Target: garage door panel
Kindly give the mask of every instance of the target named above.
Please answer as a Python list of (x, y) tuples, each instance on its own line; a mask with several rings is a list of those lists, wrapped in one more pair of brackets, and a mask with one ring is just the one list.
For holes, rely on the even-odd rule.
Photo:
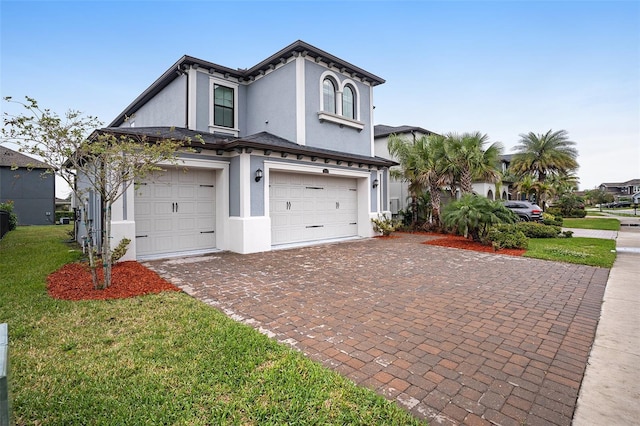
[(159, 174), (155, 174), (135, 191), (135, 214), (138, 256), (155, 255), (204, 249), (215, 248), (215, 233), (202, 234), (201, 232), (215, 231), (215, 176), (212, 170), (201, 170), (169, 169)]
[(148, 184), (145, 186), (149, 186), (153, 185), (151, 191), (150, 191), (154, 199), (163, 199), (168, 200), (172, 198), (173, 188), (171, 184), (165, 183), (161, 183), (157, 184)]
[(270, 176), (270, 213), (272, 225), (272, 244), (278, 244), (318, 240), (324, 239), (357, 235), (357, 225), (353, 225), (357, 219), (357, 191), (352, 191), (356, 186), (356, 180), (349, 178), (341, 178), (318, 175), (273, 172)]

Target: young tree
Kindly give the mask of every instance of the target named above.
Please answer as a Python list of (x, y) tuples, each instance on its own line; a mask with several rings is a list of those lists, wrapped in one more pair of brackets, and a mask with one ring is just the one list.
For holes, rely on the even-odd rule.
[[(78, 200), (84, 203), (88, 201), (89, 191), (94, 191), (100, 198), (102, 205), (102, 222), (104, 226), (102, 230), (101, 258), (104, 275), (104, 283), (98, 281), (94, 242), (89, 238), (89, 259), (95, 288), (108, 288), (111, 283), (112, 252), (111, 245), (111, 214), (112, 206), (136, 180), (142, 179), (153, 172), (162, 170), (159, 162), (177, 163), (177, 151), (191, 142), (183, 140), (163, 139), (153, 142), (144, 137), (135, 137), (103, 130), (93, 130), (103, 125), (96, 117), (83, 115), (80, 111), (69, 110), (63, 118), (48, 109), (41, 109), (35, 99), (26, 96), (24, 102), (15, 101), (6, 96), (5, 101), (19, 104), (26, 110), (25, 114), (14, 115), (4, 114), (4, 126), (2, 130), (2, 141), (12, 142), (20, 146), (20, 151), (41, 157), (44, 161), (55, 168), (60, 176), (69, 184)], [(83, 185), (78, 184), (78, 177), (82, 177)]]

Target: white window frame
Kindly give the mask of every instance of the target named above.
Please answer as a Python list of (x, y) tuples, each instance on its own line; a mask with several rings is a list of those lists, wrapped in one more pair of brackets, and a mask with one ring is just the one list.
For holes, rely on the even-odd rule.
[[(226, 80), (211, 76), (209, 77), (209, 94), (210, 98), (209, 107), (209, 132), (213, 133), (214, 132), (232, 134), (236, 137), (239, 135), (238, 116), (238, 92), (239, 84)], [(214, 99), (214, 91), (216, 85), (227, 87), (234, 91), (234, 128), (215, 125), (214, 114), (215, 110)]]
[[(353, 80), (349, 79), (341, 80), (335, 72), (327, 70), (320, 77), (319, 85), (320, 105), (320, 109), (318, 113), (318, 119), (322, 122), (329, 122), (340, 125), (341, 127), (346, 126), (361, 131), (364, 129), (364, 124), (360, 120), (360, 94), (357, 86)], [(323, 88), (325, 79), (331, 78), (338, 87), (336, 89), (336, 114), (325, 111), (324, 106), (324, 93)], [(342, 100), (343, 89), (348, 83), (353, 90), (355, 99), (354, 98), (356, 120), (343, 116), (343, 98)]]

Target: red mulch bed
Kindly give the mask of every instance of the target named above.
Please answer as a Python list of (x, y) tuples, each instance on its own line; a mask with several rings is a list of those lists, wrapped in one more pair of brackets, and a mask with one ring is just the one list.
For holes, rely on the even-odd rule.
[(431, 233), (428, 235), (436, 236), (439, 238), (427, 241), (426, 240), (423, 244), (476, 251), (481, 252), (495, 253), (516, 256), (521, 256), (527, 251), (524, 249), (501, 249), (497, 251), (491, 246), (484, 245), (478, 242), (476, 242), (462, 236), (443, 234), (435, 234)]
[[(50, 296), (57, 299), (72, 300), (100, 300), (126, 298), (165, 291), (181, 291), (180, 289), (160, 277), (154, 272), (134, 261), (116, 263), (112, 270), (112, 283), (109, 288), (101, 290), (94, 289), (88, 264), (76, 263), (67, 264), (47, 277), (47, 288)], [(101, 281), (103, 276), (101, 267), (97, 271)]]

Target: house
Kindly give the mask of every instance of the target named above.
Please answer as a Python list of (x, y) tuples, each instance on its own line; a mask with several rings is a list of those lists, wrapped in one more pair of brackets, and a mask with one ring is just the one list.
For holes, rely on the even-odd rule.
[[(374, 125), (375, 154), (380, 157), (391, 160), (393, 159), (388, 150), (388, 143), (390, 135), (395, 135), (407, 140), (414, 142), (424, 136), (427, 136), (436, 133), (420, 127), (404, 125), (402, 126)], [(387, 206), (392, 215), (396, 215), (401, 210), (406, 210), (410, 203), (410, 196), (407, 183), (394, 178), (390, 178), (389, 185), (389, 205)]]
[[(405, 125), (401, 126), (375, 125), (374, 129), (375, 149), (376, 155), (385, 159), (394, 160), (389, 153), (387, 147), (390, 135), (396, 135), (408, 141), (415, 141), (424, 136), (428, 136), (436, 133), (421, 127)], [(410, 203), (410, 197), (407, 183), (391, 178), (389, 184), (389, 204), (388, 208), (392, 214), (396, 214), (401, 210), (406, 210)], [(474, 193), (482, 195), (494, 200), (498, 198), (506, 199), (510, 198), (510, 182), (503, 181), (501, 185), (488, 182), (474, 182), (473, 187)], [(509, 165), (512, 155), (502, 155), (500, 159), (500, 164), (501, 172), (505, 173)], [(446, 199), (449, 192), (444, 193)]]
[(631, 197), (636, 193), (640, 192), (640, 179), (632, 179), (626, 182), (610, 183), (603, 183), (599, 185), (599, 189), (613, 195), (617, 201), (621, 197)]
[[(298, 40), (249, 69), (231, 68), (189, 56), (182, 56), (100, 132), (157, 138), (192, 139), (201, 138), (204, 144), (196, 146), (197, 152), (179, 152), (179, 167), (167, 167), (164, 173), (130, 187), (112, 210), (112, 246), (125, 237), (132, 240), (124, 260), (190, 255), (222, 250), (244, 253), (267, 251), (281, 247), (373, 235), (371, 220), (384, 211), (387, 205), (388, 170), (395, 162), (374, 156), (373, 87), (384, 83), (383, 79), (305, 42)], [(87, 202), (77, 207), (93, 221), (98, 236), (101, 201), (93, 194)], [(78, 239), (88, 232), (80, 225)], [(80, 176), (77, 184), (84, 185)]]
[(45, 225), (54, 223), (55, 201), (55, 177), (52, 167), (42, 162), (0, 145), (0, 202), (14, 201), (14, 212), (17, 216), (19, 225)]

